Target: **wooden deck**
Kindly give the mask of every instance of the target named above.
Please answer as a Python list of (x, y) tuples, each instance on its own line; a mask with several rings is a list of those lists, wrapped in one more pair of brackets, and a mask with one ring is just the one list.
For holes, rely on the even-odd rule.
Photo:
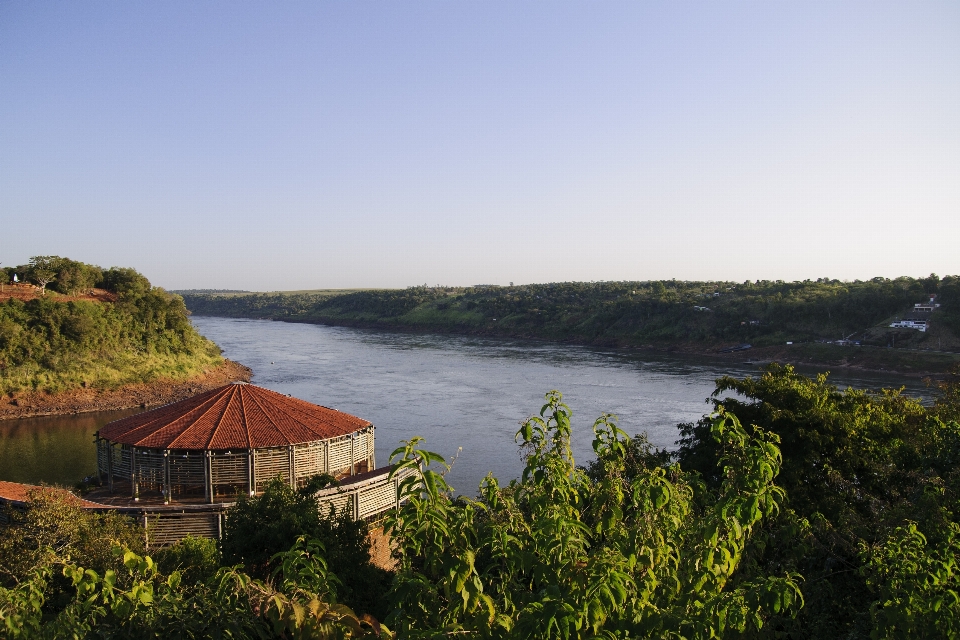
[[(139, 502), (130, 498), (130, 486), (122, 487), (115, 483), (114, 492), (102, 488), (90, 493), (83, 500), (76, 498), (82, 508), (96, 512), (117, 512), (136, 520), (144, 529), (148, 548), (169, 546), (189, 535), (219, 539), (222, 535), (224, 522), (228, 510), (235, 502), (208, 503), (202, 499), (164, 504), (162, 494), (140, 495)], [(345, 478), (339, 486), (320, 490), (316, 495), (322, 506), (340, 511), (348, 510), (355, 519), (376, 520), (389, 510), (398, 506), (398, 489), (400, 482), (414, 472), (408, 468), (390, 479), (393, 465)], [(13, 483), (0, 483), (0, 504), (23, 508), (28, 505), (28, 491), (41, 487)]]

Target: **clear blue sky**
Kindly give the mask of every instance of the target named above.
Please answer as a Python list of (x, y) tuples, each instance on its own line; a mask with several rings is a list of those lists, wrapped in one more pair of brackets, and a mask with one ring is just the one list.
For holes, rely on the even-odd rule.
[(960, 273), (960, 2), (449, 2), (0, 2), (0, 262), (17, 265), (38, 254), (60, 254), (95, 264), (134, 266), (165, 288), (280, 289), (634, 279), (806, 279)]

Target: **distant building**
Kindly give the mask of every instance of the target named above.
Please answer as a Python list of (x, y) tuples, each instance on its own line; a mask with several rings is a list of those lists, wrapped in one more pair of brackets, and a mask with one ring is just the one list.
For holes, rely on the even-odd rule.
[(926, 332), (929, 322), (927, 319), (920, 319), (910, 318), (891, 323), (889, 326), (892, 328), (905, 328), (914, 329), (922, 332)]

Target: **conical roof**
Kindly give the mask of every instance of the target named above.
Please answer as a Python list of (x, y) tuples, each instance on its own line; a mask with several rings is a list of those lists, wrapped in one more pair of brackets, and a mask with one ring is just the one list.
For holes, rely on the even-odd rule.
[(99, 436), (112, 442), (158, 449), (215, 450), (248, 449), (293, 445), (346, 435), (370, 426), (370, 422), (351, 415), (294, 398), (250, 384), (233, 383), (190, 398), (109, 423), (100, 429)]

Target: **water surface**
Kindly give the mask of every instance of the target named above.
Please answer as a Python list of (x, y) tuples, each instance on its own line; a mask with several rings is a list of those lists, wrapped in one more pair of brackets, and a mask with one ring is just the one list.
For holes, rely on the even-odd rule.
[[(757, 367), (744, 364), (538, 342), (441, 335), (418, 335), (256, 320), (193, 317), (196, 329), (222, 347), (226, 356), (253, 368), (255, 384), (362, 417), (376, 424), (377, 464), (383, 466), (400, 440), (419, 435), (426, 437), (426, 447), (450, 458), (459, 455), (448, 479), (458, 491), (472, 495), (488, 470), (505, 481), (517, 476), (523, 467), (513, 439), (521, 420), (539, 411), (546, 391), (559, 388), (573, 411), (574, 447), (578, 462), (590, 460), (591, 423), (603, 412), (618, 414), (620, 427), (632, 435), (645, 430), (654, 444), (672, 449), (677, 438), (677, 423), (695, 421), (710, 409), (705, 401), (714, 388), (714, 380), (725, 373), (740, 376), (758, 373)], [(92, 435), (102, 424), (127, 414), (103, 414), (0, 422), (0, 479), (27, 482), (43, 481), (70, 484), (96, 470)], [(922, 383), (889, 376), (842, 372), (830, 377), (837, 384), (859, 388), (907, 385), (907, 392), (917, 396), (927, 392)]]
[(142, 410), (130, 409), (128, 410), (88, 413), (70, 416), (56, 416), (0, 421), (0, 480), (27, 483), (42, 482), (67, 486), (72, 486), (86, 476), (96, 473), (96, 454), (93, 435), (105, 424)]
[[(448, 479), (458, 491), (472, 494), (488, 470), (504, 481), (517, 476), (523, 468), (513, 439), (521, 420), (539, 411), (546, 391), (560, 389), (573, 412), (574, 448), (578, 462), (591, 458), (592, 423), (603, 411), (617, 414), (621, 428), (631, 434), (646, 431), (654, 445), (674, 448), (678, 423), (698, 420), (710, 408), (706, 401), (718, 376), (757, 374), (757, 366), (719, 361), (539, 342), (444, 335), (420, 335), (280, 322), (206, 317), (192, 318), (198, 330), (223, 348), (225, 356), (252, 367), (256, 384), (363, 417), (376, 425), (377, 461), (381, 466), (401, 439), (424, 435), (427, 448), (452, 458), (463, 448)], [(845, 373), (830, 377), (839, 384), (863, 389), (905, 384), (899, 377)], [(918, 395), (925, 391), (922, 383), (912, 382), (908, 392)]]

